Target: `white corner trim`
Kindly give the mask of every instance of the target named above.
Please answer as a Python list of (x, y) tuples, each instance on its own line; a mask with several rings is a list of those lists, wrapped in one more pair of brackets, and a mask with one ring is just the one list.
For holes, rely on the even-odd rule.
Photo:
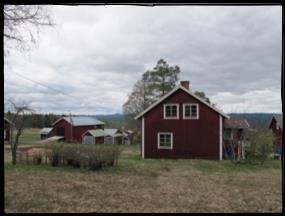
[(223, 127), (222, 122), (223, 124), (222, 117), (223, 116), (219, 115), (219, 160), (222, 160), (222, 146), (223, 138), (222, 140), (223, 136)]
[[(197, 103), (183, 103), (183, 119), (193, 119), (196, 120), (194, 119), (198, 120), (199, 118), (199, 104)], [(190, 105), (196, 105), (197, 109), (197, 117), (186, 117), (185, 114), (185, 106), (187, 106), (188, 105), (192, 106)]]
[[(163, 117), (164, 120), (175, 119), (179, 119), (179, 104), (177, 103), (167, 103), (163, 105), (163, 116), (164, 118)], [(175, 117), (166, 117), (166, 106), (168, 106), (168, 105), (172, 106), (176, 106), (177, 112), (177, 116)]]
[[(158, 149), (173, 149), (173, 133), (171, 132), (158, 132), (157, 135), (157, 145)], [(171, 144), (170, 148), (168, 147), (161, 147), (160, 144), (160, 135), (163, 134), (170, 134), (171, 138)]]
[(145, 130), (144, 125), (144, 115), (142, 118), (142, 151), (141, 149), (142, 153), (142, 157), (144, 160), (145, 156), (144, 141), (145, 134), (145, 132), (144, 128)]

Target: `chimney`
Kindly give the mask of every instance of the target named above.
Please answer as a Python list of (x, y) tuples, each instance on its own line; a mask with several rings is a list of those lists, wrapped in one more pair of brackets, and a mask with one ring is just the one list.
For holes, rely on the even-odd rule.
[(181, 86), (182, 86), (188, 90), (190, 90), (189, 82), (190, 83), (189, 81), (182, 81), (180, 82)]

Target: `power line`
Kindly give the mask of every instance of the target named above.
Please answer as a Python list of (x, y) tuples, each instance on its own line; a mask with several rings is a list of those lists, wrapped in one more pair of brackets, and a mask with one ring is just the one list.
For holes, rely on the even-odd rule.
[(47, 85), (37, 81), (33, 80), (22, 75), (14, 71), (10, 71), (13, 73), (17, 75), (22, 78), (37, 84), (39, 85), (47, 88), (54, 91), (55, 92), (71, 97), (74, 99), (78, 100), (82, 100), (78, 98), (64, 92), (49, 86), (47, 86)]
[[(20, 74), (14, 71), (10, 71), (19, 77), (21, 77), (23, 79), (27, 80), (36, 84), (44, 87), (53, 91), (69, 97), (71, 97), (77, 101), (82, 101), (82, 99), (78, 98), (64, 92), (49, 86), (38, 81), (36, 81)], [(70, 112), (70, 109), (74, 109), (74, 107), (76, 107), (76, 109), (87, 108), (98, 108), (98, 107), (90, 106), (83, 105), (85, 106), (80, 105), (74, 106), (63, 106), (58, 103), (54, 101), (53, 102), (53, 103), (58, 104), (61, 108), (63, 110), (67, 110), (65, 111)], [(99, 105), (99, 109), (103, 109), (106, 107), (102, 106), (100, 106)], [(39, 108), (42, 109), (42, 107)]]

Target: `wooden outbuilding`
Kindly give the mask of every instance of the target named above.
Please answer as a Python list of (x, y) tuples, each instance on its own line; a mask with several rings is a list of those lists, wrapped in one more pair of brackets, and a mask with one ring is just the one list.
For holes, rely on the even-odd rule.
[(225, 119), (224, 124), (224, 140), (225, 148), (227, 152), (230, 156), (233, 152), (231, 151), (234, 151), (238, 158), (244, 158), (245, 156), (245, 146), (246, 142), (245, 137), (247, 131), (250, 127), (250, 126), (246, 119)]
[(116, 129), (92, 129), (94, 130), (89, 130), (82, 134), (82, 143), (85, 144), (123, 144), (123, 135), (120, 130)]
[(40, 139), (46, 139), (52, 136), (53, 134), (53, 128), (49, 128), (45, 127), (47, 128), (42, 128), (40, 131)]
[(275, 154), (281, 155), (282, 153), (282, 144), (283, 126), (283, 116), (282, 114), (276, 115), (278, 114), (274, 115), (273, 116), (271, 120), (268, 128), (272, 131), (273, 135), (273, 139), (274, 139), (273, 143)]
[(4, 141), (10, 142), (8, 141), (10, 141), (11, 133), (12, 128), (13, 124), (8, 118), (4, 117)]
[(82, 143), (82, 136), (86, 131), (94, 129), (104, 129), (105, 122), (99, 121), (99, 120), (92, 116), (64, 116), (66, 117), (62, 117), (55, 122), (53, 124), (53, 129), (52, 131), (55, 136), (63, 136), (66, 142), (77, 142)]

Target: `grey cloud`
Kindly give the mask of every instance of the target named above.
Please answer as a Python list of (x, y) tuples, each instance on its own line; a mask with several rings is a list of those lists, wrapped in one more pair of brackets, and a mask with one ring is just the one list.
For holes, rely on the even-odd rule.
[[(41, 82), (47, 82), (49, 86), (59, 89), (81, 100), (76, 100), (50, 91), (36, 85), (11, 76), (5, 76), (5, 96), (25, 96), (38, 102), (34, 105), (47, 110), (61, 111), (71, 109), (75, 112), (83, 112), (108, 113), (121, 112), (121, 108), (136, 81), (140, 78), (143, 72), (154, 67), (158, 59), (163, 58), (171, 65), (179, 65), (182, 71), (180, 78), (190, 80), (192, 90), (203, 90), (211, 98), (215, 99), (227, 110), (232, 106), (241, 111), (246, 110), (245, 106), (253, 106), (250, 99), (242, 99), (250, 96), (255, 103), (254, 107), (267, 111), (276, 110), (280, 104), (277, 97), (280, 92), (281, 46), (281, 7), (192, 7), (156, 7), (152, 8), (136, 7), (118, 7), (114, 6), (98, 7), (75, 7), (51, 6), (55, 20), (59, 20), (60, 26), (57, 30), (44, 30), (40, 36), (41, 40), (38, 47), (28, 57), (23, 54), (14, 54), (9, 58), (8, 63), (12, 68), (5, 69), (5, 74), (11, 70), (19, 71), (25, 75)], [(275, 104), (274, 107), (263, 107), (262, 102), (257, 100), (262, 93), (275, 95), (270, 103)], [(38, 96), (28, 93), (39, 92)], [(228, 96), (222, 92), (231, 92)]]

